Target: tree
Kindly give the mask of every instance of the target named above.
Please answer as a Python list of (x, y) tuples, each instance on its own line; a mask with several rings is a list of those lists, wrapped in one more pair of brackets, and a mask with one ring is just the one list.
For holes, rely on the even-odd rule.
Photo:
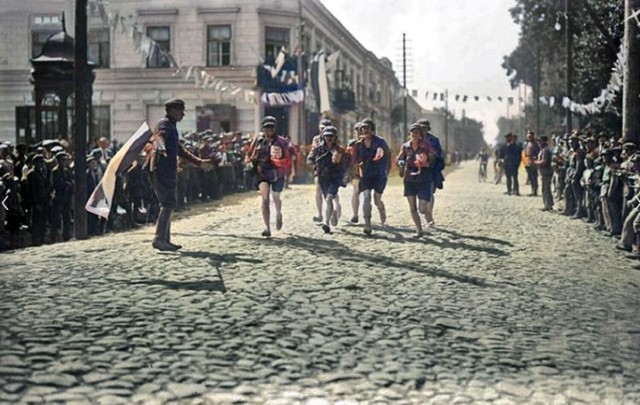
[[(611, 69), (616, 59), (623, 35), (624, 6), (622, 0), (603, 1), (595, 0), (569, 0), (571, 5), (569, 18), (573, 22), (568, 25), (564, 12), (564, 0), (516, 0), (516, 5), (510, 9), (511, 16), (521, 29), (518, 45), (510, 54), (504, 57), (502, 66), (505, 70), (514, 89), (521, 83), (532, 87), (534, 100), (538, 102), (540, 96), (554, 96), (557, 102), (555, 107), (541, 106), (541, 132), (546, 132), (558, 127), (564, 117), (565, 109), (559, 105), (562, 98), (567, 95), (566, 77), (567, 69), (567, 57), (565, 35), (565, 30), (570, 29), (572, 36), (573, 73), (571, 82), (572, 92), (572, 100), (578, 103), (589, 103), (606, 87), (611, 75)], [(580, 122), (583, 126), (593, 122), (608, 126), (612, 129), (619, 127), (620, 118), (614, 113), (609, 112), (591, 117), (586, 117)], [(614, 107), (620, 112), (621, 97), (617, 97)]]

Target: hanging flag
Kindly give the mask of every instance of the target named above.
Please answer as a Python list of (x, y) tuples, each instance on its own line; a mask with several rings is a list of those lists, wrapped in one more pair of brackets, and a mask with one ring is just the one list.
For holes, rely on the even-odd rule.
[(455, 96), (455, 101), (458, 101), (460, 96), (458, 95)]
[(499, 100), (497, 101), (502, 102), (503, 101), (503, 97), (500, 96), (496, 98)]
[(562, 106), (566, 108), (570, 107), (572, 102), (571, 101), (568, 97), (564, 96), (562, 102)]
[(440, 101), (444, 101), (445, 95), (444, 93), (440, 93)]
[(466, 95), (464, 95), (462, 101), (466, 103), (468, 98), (468, 96)]
[(429, 92), (430, 91), (426, 91), (425, 94), (425, 98), (428, 98)]
[(438, 97), (438, 93), (434, 93), (434, 95), (433, 100), (436, 101)]
[(493, 101), (491, 100), (493, 99), (489, 96), (486, 97), (489, 102)]
[(418, 97), (418, 90), (412, 90), (412, 97)]
[(117, 175), (124, 173), (138, 157), (144, 147), (151, 138), (152, 132), (145, 121), (139, 128), (120, 149), (110, 161), (100, 181), (89, 198), (84, 208), (89, 212), (107, 219), (112, 207)]
[(475, 101), (479, 101), (479, 96), (474, 96)]
[(542, 104), (548, 105), (548, 103), (546, 97), (542, 96), (541, 97), (540, 95), (539, 100)]
[(508, 103), (509, 105), (513, 105), (514, 103), (514, 98), (512, 97), (508, 97)]
[(555, 97), (551, 96), (549, 99), (549, 106), (552, 107), (554, 106), (555, 102)]

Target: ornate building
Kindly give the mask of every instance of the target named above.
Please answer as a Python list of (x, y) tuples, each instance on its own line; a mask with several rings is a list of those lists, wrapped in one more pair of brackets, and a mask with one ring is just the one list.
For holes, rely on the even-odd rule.
[[(89, 56), (96, 65), (93, 92), (92, 136), (114, 137), (123, 142), (145, 119), (151, 124), (163, 115), (163, 100), (173, 97), (183, 98), (187, 104), (187, 114), (179, 129), (184, 131), (201, 130), (255, 132), (258, 128), (260, 119), (265, 113), (277, 116), (282, 124), (279, 130), (290, 135), (294, 142), (307, 143), (316, 130), (318, 119), (323, 115), (332, 117), (345, 139), (349, 137), (353, 123), (365, 117), (373, 117), (378, 124), (378, 132), (395, 145), (403, 138), (402, 123), (393, 112), (402, 104), (402, 90), (388, 59), (375, 57), (317, 0), (187, 0), (89, 0)], [(1, 137), (7, 139), (23, 136), (29, 126), (35, 127), (35, 118), (16, 115), (16, 107), (34, 105), (33, 86), (29, 83), (30, 59), (39, 55), (43, 44), (50, 35), (60, 30), (61, 11), (67, 10), (68, 32), (73, 33), (73, 0), (22, 1), (4, 0), (0, 16), (0, 32), (3, 38), (0, 48), (0, 116)], [(283, 46), (294, 63), (301, 43), (305, 52), (304, 67), (310, 66), (314, 53), (321, 50), (326, 54), (331, 111), (318, 112), (316, 95), (307, 88), (305, 101), (273, 105), (262, 100), (257, 74), (259, 66), (275, 62)], [(243, 91), (231, 91), (220, 87), (196, 86), (198, 79), (176, 73), (175, 63), (221, 80)], [(422, 112), (416, 100), (409, 98), (409, 120), (417, 119)], [(162, 52), (140, 52), (149, 37)], [(134, 26), (146, 39), (132, 37)]]

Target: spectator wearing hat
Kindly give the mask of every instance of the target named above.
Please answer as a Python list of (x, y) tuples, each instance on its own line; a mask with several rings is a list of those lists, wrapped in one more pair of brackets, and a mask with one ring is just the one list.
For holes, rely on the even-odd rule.
[[(207, 171), (200, 170), (198, 172), (200, 179), (200, 184), (202, 200), (205, 201), (209, 199), (221, 199), (220, 184), (220, 180), (218, 177), (218, 171), (214, 169)], [(213, 147), (213, 135), (205, 135), (202, 139), (202, 143), (199, 148), (197, 155), (202, 159), (218, 162), (219, 161), (216, 156), (217, 152), (217, 147)], [(184, 161), (186, 159), (180, 159)]]
[(276, 134), (277, 119), (271, 116), (265, 116), (261, 122), (262, 132), (256, 137), (247, 151), (246, 162), (252, 162), (257, 170), (255, 182), (261, 196), (261, 208), (265, 229), (262, 233), (262, 237), (271, 237), (270, 216), (270, 201), (272, 196), (276, 212), (276, 230), (280, 230), (283, 225), (281, 193), (284, 187), (284, 178), (290, 162), (288, 151), (287, 142), (283, 137)]
[(0, 146), (0, 176), (6, 173), (14, 173), (15, 169), (14, 168), (14, 164), (11, 153), (11, 148), (3, 142)]
[(618, 173), (621, 148), (608, 148), (603, 154), (605, 167), (603, 177), (603, 185), (601, 194), (602, 198), (602, 203), (606, 229), (612, 236), (618, 236), (621, 234), (623, 222), (622, 217), (623, 193), (623, 182), (621, 177)]
[(157, 222), (155, 236), (151, 245), (156, 249), (162, 251), (174, 251), (180, 249), (180, 245), (171, 243), (171, 216), (177, 205), (177, 159), (179, 155), (195, 165), (206, 168), (211, 166), (207, 160), (199, 158), (186, 150), (179, 142), (179, 135), (176, 124), (184, 118), (185, 102), (179, 99), (171, 99), (165, 102), (166, 116), (159, 121), (157, 128), (157, 133), (154, 140), (154, 154), (155, 164), (152, 176), (152, 183), (160, 205), (160, 210)]
[(58, 151), (55, 156), (57, 163), (51, 172), (52, 198), (52, 204), (51, 239), (55, 244), (59, 239), (59, 232), (62, 228), (62, 240), (67, 241), (71, 239), (72, 234), (71, 211), (71, 203), (73, 192), (73, 175), (67, 166), (68, 154), (63, 151)]
[(32, 243), (35, 247), (44, 244), (46, 228), (49, 216), (51, 188), (45, 161), (42, 155), (36, 154), (32, 159), (33, 166), (27, 174), (27, 185), (30, 198), (30, 207), (31, 219), (30, 217)]
[[(314, 164), (313, 169), (314, 182), (315, 190), (315, 202), (318, 215), (313, 217), (313, 220), (317, 222), (323, 222), (323, 202), (324, 200), (321, 188), (319, 183), (317, 171), (317, 168)], [(325, 118), (321, 120), (318, 127), (320, 132), (312, 138), (310, 153), (311, 154), (315, 148), (319, 147), (323, 142), (323, 131), (325, 127), (334, 126), (331, 120)]]
[[(422, 224), (419, 213), (423, 213), (428, 224), (429, 221), (428, 214), (426, 206), (432, 198), (432, 184), (433, 178), (428, 169), (431, 161), (435, 158), (436, 154), (429, 143), (425, 142), (425, 136), (423, 127), (419, 124), (415, 123), (410, 126), (409, 131), (410, 140), (403, 144), (396, 160), (398, 167), (404, 168), (403, 178), (404, 182), (404, 195), (407, 199), (409, 205), (411, 217), (417, 229), (416, 237), (419, 238), (423, 236)], [(423, 209), (418, 209), (420, 204)]]
[[(625, 217), (619, 243), (616, 247), (618, 249), (631, 252), (638, 239), (640, 232), (640, 154), (637, 153), (630, 156), (628, 160), (630, 164), (629, 169), (629, 178), (633, 181), (632, 188), (635, 195), (627, 204), (630, 210), (629, 214)], [(639, 254), (636, 258), (640, 258)]]
[(507, 142), (504, 161), (507, 189), (506, 194), (520, 196), (518, 177), (518, 170), (521, 162), (522, 154), (522, 148), (517, 141), (517, 138), (514, 134), (510, 133), (506, 135)]
[(373, 202), (376, 206), (379, 212), (381, 224), (386, 224), (386, 211), (385, 206), (382, 200), (382, 195), (386, 187), (391, 161), (389, 148), (385, 140), (375, 134), (375, 124), (372, 119), (368, 118), (363, 120), (361, 129), (363, 137), (356, 143), (355, 152), (355, 160), (359, 167), (361, 179), (359, 186), (359, 191), (364, 195), (363, 208), (363, 215), (365, 224), (364, 233), (369, 236), (372, 232), (371, 220), (372, 214), (372, 191), (373, 193)]
[(9, 247), (13, 249), (19, 247), (18, 239), (18, 235), (22, 224), (26, 222), (25, 213), (22, 204), (22, 198), (20, 190), (21, 187), (19, 178), (10, 173), (5, 173), (0, 180), (1, 189), (0, 194), (0, 198), (3, 203), (0, 207), (0, 210), (4, 211), (4, 206), (7, 207), (4, 220), (0, 225), (0, 230), (6, 220), (6, 225), (5, 229), (9, 234)]
[(552, 153), (548, 143), (548, 137), (543, 135), (539, 139), (539, 151), (537, 156), (533, 163), (540, 172), (542, 183), (542, 187), (543, 211), (549, 211), (553, 209), (554, 202), (551, 188), (554, 171), (552, 165)]
[(525, 167), (531, 190), (530, 196), (538, 196), (538, 168), (534, 162), (536, 161), (540, 152), (540, 148), (536, 139), (535, 133), (532, 131), (527, 132), (527, 142), (525, 147), (525, 151), (526, 163)]
[(310, 153), (307, 158), (308, 162), (314, 166), (317, 173), (318, 181), (323, 196), (325, 200), (326, 209), (324, 218), (325, 222), (322, 226), (324, 233), (331, 233), (331, 229), (330, 225), (337, 226), (341, 213), (341, 207), (339, 202), (336, 198), (340, 187), (344, 187), (344, 176), (345, 170), (348, 165), (349, 158), (345, 153), (345, 149), (337, 142), (337, 129), (333, 126), (327, 126), (323, 128), (321, 143), (316, 146)]
[(636, 144), (632, 142), (627, 142), (623, 144), (622, 149), (620, 168), (618, 173), (621, 177), (624, 184), (623, 209), (622, 218), (626, 218), (630, 212), (631, 209), (629, 203), (635, 196), (634, 188), (635, 184), (633, 166), (630, 158), (636, 153)]
[(572, 212), (568, 211), (567, 215), (571, 215), (575, 219), (582, 218), (585, 216), (584, 201), (584, 190), (581, 181), (585, 168), (585, 152), (581, 146), (579, 137), (579, 133), (575, 132), (570, 139), (571, 153), (567, 173), (567, 181), (569, 188), (569, 192), (566, 196), (566, 206), (569, 207), (574, 206), (575, 208)]

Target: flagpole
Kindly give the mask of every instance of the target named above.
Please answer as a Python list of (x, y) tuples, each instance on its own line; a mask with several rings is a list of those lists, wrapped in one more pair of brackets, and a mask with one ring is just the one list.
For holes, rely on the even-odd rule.
[(304, 45), (303, 46), (304, 38), (304, 24), (302, 16), (302, 0), (298, 0), (298, 16), (299, 20), (298, 35), (298, 49), (297, 68), (298, 82), (303, 94), (302, 101), (298, 103), (299, 110), (298, 113), (298, 144), (307, 143), (306, 139), (303, 140), (303, 135), (305, 111), (305, 104), (306, 98), (304, 82), (303, 61), (302, 61)]
[(407, 96), (406, 73), (406, 35), (407, 34), (403, 33), (403, 88), (404, 92), (403, 97), (403, 118), (404, 128), (403, 137), (408, 133), (407, 110)]
[(449, 130), (448, 119), (448, 89), (446, 89), (445, 92), (445, 153), (448, 153)]

